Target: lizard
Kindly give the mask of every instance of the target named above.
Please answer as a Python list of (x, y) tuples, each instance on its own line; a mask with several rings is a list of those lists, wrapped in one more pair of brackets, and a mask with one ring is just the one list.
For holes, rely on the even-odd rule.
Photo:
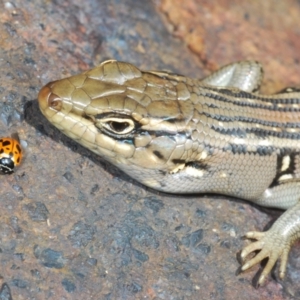
[[(142, 71), (131, 64), (114, 60), (109, 60), (92, 69), (80, 74), (48, 83), (39, 92), (38, 99), (40, 110), (51, 123), (69, 137), (115, 165), (134, 179), (149, 187), (163, 192), (176, 194), (209, 193), (226, 195), (250, 201), (258, 205), (286, 210), (275, 222), (269, 230), (264, 232), (250, 231), (244, 236), (255, 241), (245, 247), (240, 254), (242, 261), (241, 271), (245, 271), (266, 258), (269, 260), (259, 276), (258, 285), (262, 285), (276, 262), (280, 258), (279, 277), (284, 278), (290, 249), (293, 244), (300, 236), (300, 88), (287, 88), (274, 95), (264, 95), (259, 93), (263, 72), (261, 64), (255, 61), (243, 61), (227, 65), (201, 80), (162, 71)], [(247, 261), (248, 254), (259, 251), (255, 256)]]

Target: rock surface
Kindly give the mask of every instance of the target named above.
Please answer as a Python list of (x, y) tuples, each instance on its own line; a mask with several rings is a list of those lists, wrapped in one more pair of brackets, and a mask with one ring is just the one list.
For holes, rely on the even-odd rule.
[(36, 100), (39, 89), (47, 82), (83, 71), (109, 58), (131, 62), (142, 69), (166, 70), (199, 78), (221, 65), (242, 59), (256, 59), (263, 63), (267, 76), (262, 89), (268, 93), (299, 83), (300, 40), (299, 19), (300, 8), (298, 1), (203, 1), (197, 0), (125, 1), (69, 1), (16, 0), (2, 2), (0, 12), (0, 135), (5, 136), (17, 131), (25, 148), (26, 156), (22, 165), (13, 175), (0, 177), (0, 257), (1, 299), (240, 299), (242, 294), (244, 299), (286, 299), (300, 297), (300, 276), (299, 243), (294, 246), (290, 256), (286, 278), (283, 282), (270, 278), (265, 286), (255, 290), (252, 285), (252, 279), (258, 271), (258, 266), (243, 274), (234, 275), (239, 266), (235, 255), (247, 242), (239, 238), (248, 230), (261, 230), (281, 213), (255, 207), (249, 203), (220, 196), (180, 196), (163, 194), (146, 188), (124, 174), (116, 168), (64, 136), (48, 123), (39, 111)]

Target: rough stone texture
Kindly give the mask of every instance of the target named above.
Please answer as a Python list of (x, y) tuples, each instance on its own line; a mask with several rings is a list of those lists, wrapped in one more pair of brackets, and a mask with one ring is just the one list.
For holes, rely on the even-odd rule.
[(300, 56), (299, 51), (300, 45), (299, 34), (299, 1), (292, 0), (284, 1), (248, 1), (244, 0), (228, 1), (210, 1), (196, 0), (192, 1), (168, 0), (162, 0), (159, 7), (173, 27), (173, 34), (184, 41), (190, 49), (208, 68), (213, 70), (224, 64), (243, 59), (254, 59), (260, 61), (265, 67), (265, 80), (263, 90), (268, 92), (284, 88), (286, 84), (293, 85), (299, 85), (299, 72)]
[(280, 213), (255, 207), (245, 202), (222, 197), (165, 195), (146, 188), (101, 159), (62, 135), (46, 121), (39, 111), (36, 102), (37, 92), (46, 82), (80, 72), (108, 58), (128, 61), (144, 69), (164, 69), (200, 78), (219, 65), (246, 58), (258, 59), (264, 64), (267, 78), (263, 90), (272, 91), (299, 82), (300, 41), (299, 20), (300, 7), (298, 1), (195, 1), (164, 0), (155, 2), (127, 0), (119, 1), (67, 1), (17, 0), (13, 2), (2, 1), (0, 5), (0, 135), (5, 136), (17, 131), (26, 149), (24, 162), (14, 175), (1, 176), (0, 189), (0, 263), (1, 299), (210, 299), (251, 299), (287, 299), (300, 296), (299, 276), (300, 272), (299, 244), (295, 245), (290, 256), (286, 278), (283, 282), (270, 278), (265, 286), (257, 290), (252, 287), (252, 279), (258, 271), (258, 266), (236, 277), (235, 273), (239, 266), (235, 255), (247, 242), (239, 239), (246, 231), (256, 229), (261, 230)]

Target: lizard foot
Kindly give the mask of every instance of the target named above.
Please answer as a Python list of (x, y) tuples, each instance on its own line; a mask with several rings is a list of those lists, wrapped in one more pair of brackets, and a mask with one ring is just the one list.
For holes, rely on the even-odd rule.
[(259, 276), (257, 284), (260, 286), (265, 282), (266, 278), (279, 258), (281, 262), (280, 261), (279, 277), (282, 279), (285, 275), (288, 256), (290, 249), (290, 243), (287, 238), (271, 228), (269, 231), (263, 232), (249, 232), (244, 236), (247, 238), (257, 240), (250, 244), (243, 249), (240, 255), (243, 262), (247, 256), (251, 253), (255, 251), (260, 250), (258, 254), (248, 261), (242, 264), (241, 271), (244, 271), (259, 263), (266, 258), (269, 260)]

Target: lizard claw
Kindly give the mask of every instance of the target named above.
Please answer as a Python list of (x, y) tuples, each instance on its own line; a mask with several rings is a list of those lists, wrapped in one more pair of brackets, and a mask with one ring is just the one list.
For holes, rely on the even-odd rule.
[(276, 231), (271, 229), (266, 232), (249, 232), (244, 236), (249, 239), (255, 239), (256, 241), (250, 244), (243, 249), (240, 255), (242, 262), (252, 252), (260, 250), (258, 254), (246, 262), (241, 265), (241, 271), (244, 271), (259, 263), (266, 258), (268, 258), (268, 261), (266, 265), (263, 269), (258, 279), (257, 284), (259, 286), (263, 285), (269, 273), (270, 273), (278, 259), (280, 258), (280, 263), (279, 276), (281, 279), (285, 276), (288, 256), (290, 249), (290, 243), (281, 235)]

